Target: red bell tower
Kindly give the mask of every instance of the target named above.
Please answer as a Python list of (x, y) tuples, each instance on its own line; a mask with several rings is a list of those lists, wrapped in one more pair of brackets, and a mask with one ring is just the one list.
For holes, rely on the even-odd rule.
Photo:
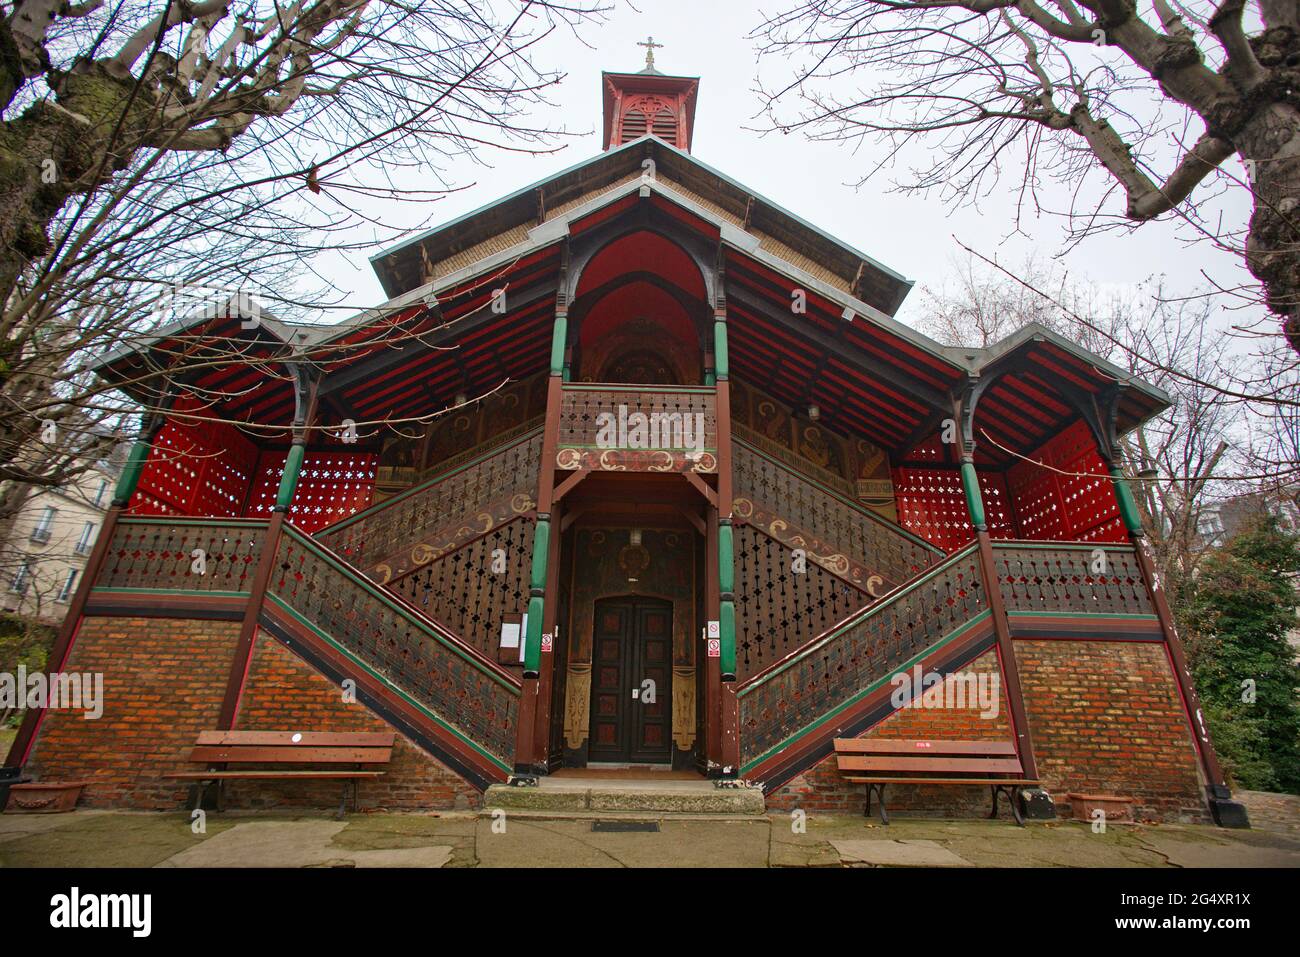
[(685, 152), (690, 152), (699, 77), (669, 76), (659, 72), (654, 65), (654, 49), (660, 45), (651, 37), (641, 45), (647, 47), (646, 68), (638, 73), (602, 73), (603, 105), (603, 148), (611, 149), (650, 133)]

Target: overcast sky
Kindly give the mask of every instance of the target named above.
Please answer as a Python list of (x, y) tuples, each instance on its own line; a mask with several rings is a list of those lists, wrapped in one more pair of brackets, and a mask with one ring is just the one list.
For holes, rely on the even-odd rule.
[[(923, 307), (922, 287), (938, 288), (951, 281), (961, 241), (1007, 263), (1020, 263), (1031, 250), (1046, 258), (1066, 252), (1063, 220), (1021, 209), (1020, 233), (1015, 233), (1016, 195), (1013, 180), (975, 207), (959, 207), (935, 194), (925, 197), (893, 192), (891, 180), (906, 179), (907, 166), (898, 166), (859, 188), (851, 185), (878, 162), (884, 149), (870, 145), (854, 151), (842, 144), (810, 143), (800, 135), (760, 134), (755, 79), (755, 45), (745, 37), (761, 21), (757, 6), (748, 2), (640, 0), (640, 12), (622, 1), (604, 24), (585, 27), (580, 35), (590, 46), (559, 30), (536, 50), (539, 65), (566, 71), (566, 81), (551, 94), (555, 109), (539, 111), (538, 120), (579, 134), (555, 155), (535, 157), (492, 152), (479, 157), (489, 165), (467, 159), (447, 166), (449, 180), (468, 188), (437, 203), (433, 222), (445, 222), (600, 152), (601, 70), (633, 72), (644, 67), (644, 49), (636, 44), (651, 34), (664, 46), (656, 51), (656, 67), (666, 73), (701, 77), (692, 153), (713, 167), (859, 249), (917, 283), (898, 317), (914, 325)], [(1157, 221), (1132, 234), (1097, 236), (1072, 249), (1062, 261), (1071, 273), (1120, 288), (1163, 272), (1174, 291), (1187, 292), (1204, 285), (1201, 269), (1227, 287), (1247, 278), (1237, 257), (1202, 244), (1189, 247), (1177, 238), (1189, 229)], [(385, 299), (364, 255), (326, 255), (319, 265), (348, 295), (348, 305), (360, 309)], [(395, 210), (386, 205), (385, 226), (408, 228), (424, 225), (431, 207), (415, 203)], [(1249, 212), (1240, 194), (1220, 204), (1228, 224), (1243, 224)], [(1065, 208), (1069, 195), (1060, 190), (1044, 195), (1051, 206)], [(400, 181), (427, 189), (414, 175)]]

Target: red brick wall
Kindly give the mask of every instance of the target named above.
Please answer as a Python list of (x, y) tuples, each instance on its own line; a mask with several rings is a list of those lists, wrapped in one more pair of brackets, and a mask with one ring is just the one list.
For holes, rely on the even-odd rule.
[[(189, 785), (162, 779), (165, 773), (198, 769), (186, 759), (200, 731), (215, 729), (239, 630), (238, 622), (96, 617), (84, 619), (71, 654), (68, 671), (104, 673), (104, 711), (100, 720), (86, 721), (80, 712), (48, 711), (26, 768), (39, 780), (85, 780), (81, 806), (168, 810), (183, 807)], [(361, 704), (344, 705), (340, 690), (269, 636), (259, 634), (237, 725), (238, 729), (358, 731), (392, 730)], [(386, 776), (358, 785), (361, 807), (428, 808), (474, 807), (480, 802), (477, 790), (400, 734)], [(231, 782), (226, 793), (228, 807), (337, 807), (341, 787), (332, 782)]]
[[(1156, 643), (1049, 640), (1022, 640), (1014, 643), (1039, 774), (1063, 817), (1070, 814), (1067, 798), (1069, 792), (1114, 794), (1135, 797), (1139, 819), (1206, 821), (1193, 745), (1164, 648)], [(903, 738), (1010, 738), (1009, 722), (1004, 700), (997, 719), (985, 722), (974, 710), (910, 709), (893, 714), (862, 736)], [(862, 813), (865, 787), (844, 782), (832, 755), (768, 796), (769, 807), (777, 811), (799, 807), (812, 812)], [(887, 791), (889, 807), (916, 816), (968, 816), (988, 812), (988, 790), (975, 787), (891, 787)], [(986, 671), (997, 666), (992, 650), (967, 668)]]
[(1067, 792), (1113, 794), (1137, 798), (1138, 818), (1203, 821), (1206, 817), (1194, 746), (1164, 644), (1147, 642), (1024, 640), (1015, 643), (1039, 774), (1063, 811)]
[(89, 618), (82, 621), (66, 670), (104, 673), (104, 713), (98, 720), (85, 720), (79, 711), (47, 711), (27, 768), (41, 780), (87, 780), (82, 806), (148, 809), (177, 809), (185, 799), (186, 785), (161, 779), (166, 772), (194, 769), (185, 759), (199, 732), (215, 727), (238, 632), (239, 623), (135, 618)]
[[(861, 736), (867, 738), (1009, 740), (1011, 736), (1005, 693), (1001, 693), (997, 716), (990, 719), (981, 718), (978, 707), (964, 709), (934, 708), (909, 708), (890, 715)], [(768, 807), (774, 810), (802, 808), (810, 812), (862, 813), (866, 787), (846, 782), (837, 767), (833, 754), (768, 796)], [(975, 787), (933, 787), (897, 785), (887, 788), (888, 807), (914, 815), (937, 816), (965, 816), (988, 812), (988, 790)], [(1000, 672), (995, 650), (989, 651), (962, 670), (966, 672), (989, 674)]]
[[(359, 703), (345, 704), (340, 689), (267, 634), (259, 634), (236, 723), (239, 730), (303, 730), (344, 732), (391, 731), (391, 727)], [(382, 778), (360, 782), (358, 796), (361, 807), (441, 809), (478, 807), (480, 795), (473, 787), (410, 740), (399, 734), (392, 760)], [(320, 807), (337, 806), (341, 790), (338, 782), (291, 782), (287, 784), (262, 782), (232, 782), (225, 795), (231, 807), (303, 806)]]

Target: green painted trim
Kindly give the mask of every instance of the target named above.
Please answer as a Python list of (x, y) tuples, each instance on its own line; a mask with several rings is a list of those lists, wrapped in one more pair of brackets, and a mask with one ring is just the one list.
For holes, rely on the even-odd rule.
[(1127, 480), (1121, 468), (1117, 465), (1111, 467), (1110, 471), (1121, 517), (1129, 534), (1142, 535), (1142, 526), (1137, 504)]
[(866, 608), (821, 638), (809, 644), (795, 657), (790, 659), (786, 664), (751, 684), (746, 682), (737, 692), (737, 697), (743, 697), (795, 665), (804, 658), (815, 652), (850, 628), (855, 627), (867, 618), (906, 596), (958, 561), (963, 560), (977, 549), (977, 543), (971, 543), (927, 571), (923, 576)]
[(528, 605), (528, 624), (526, 638), (524, 664), (524, 673), (529, 676), (535, 676), (540, 670), (541, 640), (544, 611), (544, 599), (540, 596), (531, 596)]
[(564, 355), (567, 343), (567, 314), (557, 314), (554, 320), (550, 361), (550, 375), (563, 375), (564, 369)]
[[(340, 572), (353, 583), (413, 624), (423, 633), (434, 639), (488, 677), (516, 694), (520, 694), (520, 689), (516, 684), (488, 668), (457, 645), (454, 638), (450, 640), (440, 632), (430, 628), (422, 621), (411, 616), (409, 611), (391, 599), (384, 589), (359, 576), (355, 569), (331, 555), (316, 542), (292, 525), (285, 524), (283, 535), (306, 548)], [(268, 594), (275, 595), (272, 590), (268, 588)]]
[(138, 516), (123, 515), (116, 523), (120, 526), (125, 525), (138, 526), (155, 525), (162, 526), (171, 525), (216, 527), (238, 529), (266, 529), (269, 524), (266, 520), (242, 518), (216, 518), (180, 516), (174, 517)]
[(280, 511), (287, 511), (291, 505), (298, 483), (306, 451), (305, 443), (295, 442), (288, 452), (277, 495), (275, 510)]
[(151, 444), (143, 440), (138, 440), (132, 445), (116, 486), (111, 502), (124, 506), (128, 504), (138, 485), (144, 465), (147, 460)]
[(985, 610), (951, 633), (928, 647), (906, 662), (893, 669), (890, 673), (882, 677), (780, 743), (741, 767), (742, 775), (809, 734), (885, 684), (892, 676), (908, 670), (927, 656), (944, 647), (979, 623), (991, 616), (991, 610)]
[(718, 524), (718, 555), (719, 577), (719, 591), (723, 594), (729, 594), (734, 592), (734, 534), (733, 527), (729, 524)]
[(208, 590), (131, 587), (93, 586), (90, 594), (133, 594), (166, 595), (207, 596), (216, 597), (249, 598), (252, 593), (245, 591)]
[(1108, 551), (1134, 553), (1135, 549), (1131, 544), (1116, 543), (1041, 542), (1022, 540), (1016, 540), (998, 539), (991, 542), (993, 550), (1060, 550), (1083, 551), (1091, 552), (1099, 548)]
[(549, 546), (550, 532), (549, 519), (538, 517), (534, 528), (533, 549), (531, 558), (530, 579), (530, 588), (535, 589), (544, 589), (546, 584), (547, 572), (549, 560)]
[(716, 372), (712, 369), (708, 369), (704, 375), (704, 385), (707, 387), (716, 387)]
[(899, 525), (877, 514), (848, 498), (841, 493), (772, 456), (763, 450), (751, 444), (738, 436), (733, 435), (732, 440), (734, 445), (739, 446), (804, 481), (858, 513), (879, 524), (883, 525), (917, 545), (933, 553), (941, 555), (945, 554), (943, 550)]
[(321, 529), (319, 534), (332, 534), (373, 514), (413, 495), (418, 494), (458, 473), (474, 466), (489, 458), (535, 438), (544, 430), (544, 425), (528, 431), (512, 440), (485, 450), (479, 455), (447, 471), (438, 473), (410, 488), (386, 500)]
[(977, 528), (986, 528), (987, 526), (980, 488), (978, 482), (978, 476), (973, 462), (966, 461), (961, 464), (960, 473), (967, 506), (973, 525)]
[(1008, 617), (1015, 618), (1019, 617), (1028, 618), (1038, 617), (1049, 618), (1071, 618), (1084, 620), (1093, 619), (1116, 619), (1150, 621), (1158, 621), (1158, 616), (1154, 614), (1130, 613), (1082, 613), (1069, 610), (1059, 612), (1043, 611), (1008, 611)]
[(722, 600), (720, 604), (719, 614), (720, 630), (720, 648), (719, 663), (721, 675), (725, 679), (734, 679), (736, 672), (736, 630), (735, 607), (732, 601)]
[(727, 323), (723, 320), (715, 320), (714, 329), (714, 363), (715, 375), (717, 379), (726, 379), (729, 375), (729, 361), (727, 331)]
[(427, 716), (433, 721), (495, 765), (508, 773), (513, 770), (512, 766), (496, 755), (486, 749), (410, 694), (392, 683), (387, 677), (359, 658), (355, 654), (317, 626), (305, 618), (278, 596), (267, 593), (273, 602), (314, 634), (335, 648), (363, 670)]

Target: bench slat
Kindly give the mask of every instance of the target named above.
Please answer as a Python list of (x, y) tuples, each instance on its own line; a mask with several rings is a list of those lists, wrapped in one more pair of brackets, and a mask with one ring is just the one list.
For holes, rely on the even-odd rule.
[(1016, 752), (1014, 743), (1009, 741), (930, 740), (870, 739), (853, 738), (849, 739), (835, 738), (834, 747), (837, 754), (914, 754), (919, 756), (930, 755), (973, 755), (1014, 756)]
[[(397, 735), (392, 732), (305, 732), (283, 731), (203, 731), (198, 734), (195, 746), (256, 746), (260, 745), (294, 747), (393, 747)], [(299, 735), (300, 741), (293, 741), (294, 734)]]
[(249, 770), (245, 771), (176, 772), (163, 775), (163, 778), (191, 780), (242, 779), (328, 779), (373, 778), (382, 776), (387, 772), (379, 771), (300, 771), (286, 770), (264, 771)]
[(272, 746), (197, 746), (192, 750), (189, 760), (196, 762), (219, 763), (278, 763), (369, 764), (388, 763), (391, 758), (391, 747), (304, 747), (295, 745), (290, 747)]
[(1009, 773), (1022, 774), (1023, 769), (1019, 760), (1014, 758), (941, 758), (937, 759), (907, 756), (884, 756), (880, 757), (841, 755), (838, 759), (838, 768), (843, 771), (853, 771), (910, 772), (927, 771), (955, 773), (968, 772), (975, 774)]

